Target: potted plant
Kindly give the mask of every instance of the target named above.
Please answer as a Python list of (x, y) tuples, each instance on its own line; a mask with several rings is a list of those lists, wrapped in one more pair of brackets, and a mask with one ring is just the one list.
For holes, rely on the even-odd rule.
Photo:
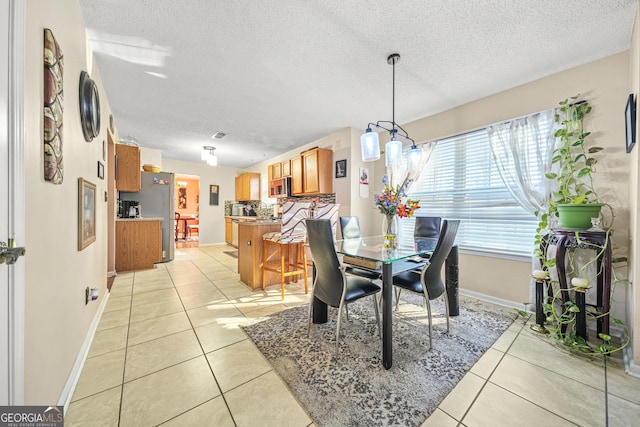
[(560, 125), (555, 134), (558, 144), (553, 153), (552, 164), (556, 166), (557, 171), (545, 173), (546, 178), (555, 180), (558, 188), (552, 192), (548, 215), (557, 215), (561, 226), (566, 229), (577, 230), (584, 230), (592, 227), (591, 218), (598, 218), (603, 204), (599, 202), (598, 198), (593, 186), (592, 173), (597, 160), (589, 155), (602, 150), (601, 146), (586, 148), (585, 143), (591, 132), (585, 132), (583, 126), (584, 117), (591, 112), (591, 107), (586, 100), (579, 101), (577, 96), (560, 102), (560, 108), (554, 120)]

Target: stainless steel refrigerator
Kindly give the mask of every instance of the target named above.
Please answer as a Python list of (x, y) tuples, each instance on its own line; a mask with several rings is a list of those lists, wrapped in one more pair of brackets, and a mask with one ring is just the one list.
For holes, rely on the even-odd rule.
[(167, 262), (173, 260), (174, 256), (175, 243), (174, 239), (175, 233), (175, 200), (174, 196), (175, 182), (175, 173), (163, 172), (156, 173), (141, 171), (141, 188), (139, 192), (119, 192), (120, 200), (134, 200), (140, 203), (141, 218), (146, 218), (157, 217), (162, 218), (162, 262)]

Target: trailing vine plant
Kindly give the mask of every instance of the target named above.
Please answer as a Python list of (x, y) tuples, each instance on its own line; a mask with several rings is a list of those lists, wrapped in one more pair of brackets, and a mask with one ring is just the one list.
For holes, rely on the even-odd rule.
[[(548, 204), (535, 214), (540, 219), (536, 229), (534, 255), (538, 259), (543, 270), (547, 272), (547, 279), (555, 290), (553, 296), (549, 297), (543, 307), (546, 318), (546, 329), (551, 332), (553, 337), (569, 348), (586, 353), (608, 354), (621, 350), (630, 343), (628, 327), (619, 319), (611, 318), (611, 323), (619, 325), (623, 328), (625, 337), (619, 346), (611, 345), (611, 335), (601, 333), (597, 335), (603, 342), (593, 347), (575, 332), (575, 324), (580, 308), (568, 298), (566, 302), (562, 302), (562, 293), (570, 294), (588, 286), (589, 280), (587, 270), (604, 252), (611, 230), (607, 228), (605, 246), (600, 246), (581, 240), (576, 231), (576, 238), (581, 245), (593, 247), (598, 254), (576, 270), (575, 265), (575, 250), (568, 250), (569, 267), (566, 275), (580, 275), (574, 278), (581, 286), (573, 286), (568, 289), (559, 289), (559, 282), (548, 277), (548, 271), (556, 267), (555, 257), (547, 259), (548, 235), (557, 223), (557, 205), (567, 203), (583, 204), (599, 202), (593, 183), (593, 168), (597, 161), (592, 155), (602, 150), (601, 146), (588, 148), (584, 145), (592, 132), (585, 132), (583, 126), (584, 119), (592, 110), (587, 100), (579, 100), (579, 95), (560, 101), (555, 120), (558, 127), (554, 135), (556, 139), (556, 146), (553, 151), (552, 162), (553, 171), (545, 173), (546, 179), (555, 181), (555, 189), (551, 192)], [(591, 318), (599, 318), (611, 313), (598, 313), (592, 310), (589, 314)], [(611, 292), (619, 281), (613, 268), (614, 281)], [(527, 311), (517, 310), (519, 316), (528, 316)], [(626, 262), (626, 258), (615, 258), (613, 262)], [(613, 211), (608, 204), (611, 215), (613, 224)], [(602, 269), (603, 265), (596, 265), (596, 269)]]

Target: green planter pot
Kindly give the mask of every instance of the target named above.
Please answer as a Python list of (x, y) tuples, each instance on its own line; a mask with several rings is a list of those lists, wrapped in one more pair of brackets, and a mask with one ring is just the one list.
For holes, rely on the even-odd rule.
[(592, 227), (591, 218), (598, 218), (600, 211), (603, 204), (558, 204), (557, 209), (559, 218), (560, 226), (565, 229), (572, 230), (586, 230)]

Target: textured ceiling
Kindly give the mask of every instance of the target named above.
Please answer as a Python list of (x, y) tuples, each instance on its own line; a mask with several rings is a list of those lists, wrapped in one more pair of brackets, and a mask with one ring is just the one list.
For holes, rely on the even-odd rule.
[[(349, 126), (363, 130), (368, 122), (392, 119), (392, 68), (385, 59), (396, 51), (403, 57), (396, 67), (396, 123), (405, 123), (628, 49), (638, 0), (285, 0), (79, 0), (90, 40), (121, 139), (134, 139), (141, 146), (162, 150), (163, 157), (198, 162), (203, 145), (215, 145), (219, 165), (244, 168)], [(217, 130), (228, 134), (223, 140), (210, 139)]]

